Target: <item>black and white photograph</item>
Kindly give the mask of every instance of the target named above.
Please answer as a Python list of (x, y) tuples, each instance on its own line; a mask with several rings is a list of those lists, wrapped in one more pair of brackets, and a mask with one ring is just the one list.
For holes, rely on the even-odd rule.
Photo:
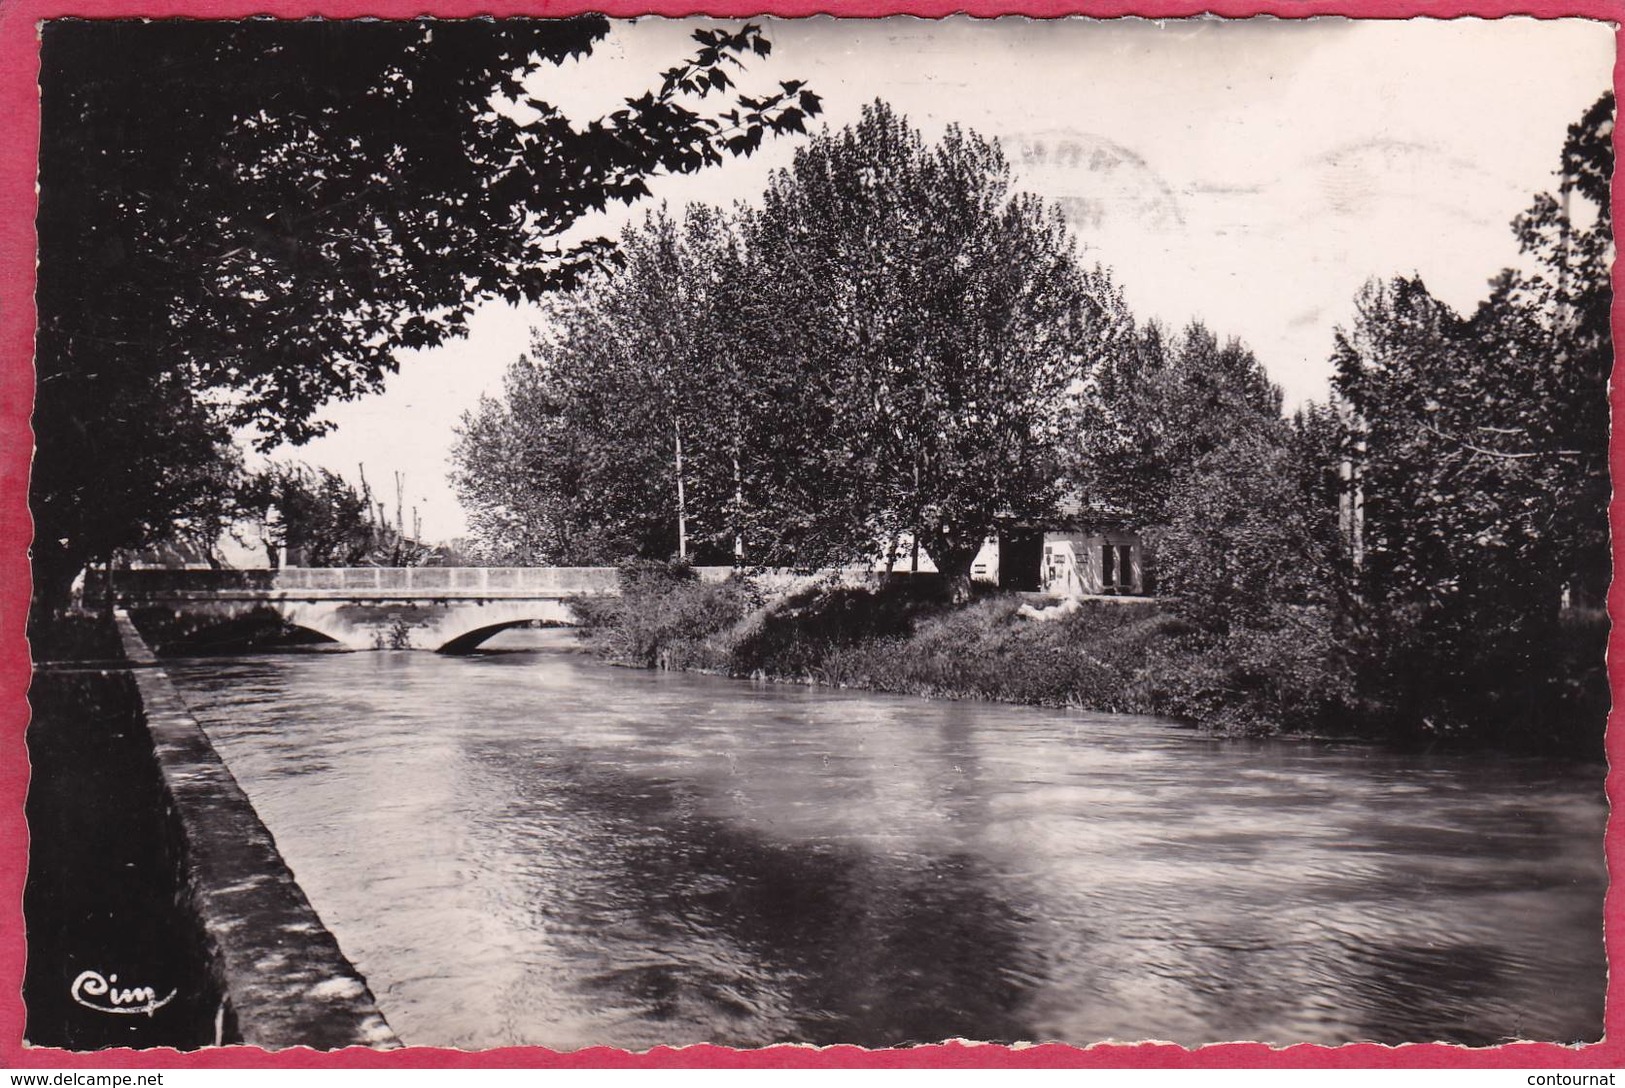
[(1603, 1039), (1610, 425), (1615, 25), (1592, 19), (616, 18), (50, 19), (41, 22), (27, 816), (25, 1043), (40, 1048), (609, 1048), (985, 1044), (1593, 1044)]

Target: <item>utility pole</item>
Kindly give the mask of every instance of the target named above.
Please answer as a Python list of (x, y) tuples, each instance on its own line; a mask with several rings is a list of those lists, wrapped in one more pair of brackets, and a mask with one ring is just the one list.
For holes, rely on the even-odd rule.
[(403, 565), (403, 550), (405, 537), (403, 520), (404, 514), (404, 478), (402, 473), (398, 470), (394, 473), (397, 498), (396, 523), (396, 536), (394, 565), (398, 567)]

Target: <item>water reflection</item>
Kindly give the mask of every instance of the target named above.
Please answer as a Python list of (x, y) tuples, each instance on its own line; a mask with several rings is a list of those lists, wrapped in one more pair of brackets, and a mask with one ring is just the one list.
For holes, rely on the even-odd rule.
[(1509, 758), (1401, 755), (1348, 746), (1209, 741), (1154, 721), (967, 703), (941, 703), (609, 669), (576, 656), (542, 651), (459, 659), (400, 653), (219, 659), (176, 666), (173, 673), (263, 816), (306, 891), (407, 1042), (458, 1046), (812, 1042), (882, 1046), (959, 1036), (995, 1040), (1351, 1041), (1593, 1039), (1600, 1035), (1603, 991), (1601, 769)]
[[(1032, 1033), (1017, 1016), (1036, 966), (1019, 937), (1021, 919), (997, 890), (997, 874), (977, 855), (876, 854), (850, 842), (783, 841), (752, 827), (737, 827), (706, 814), (687, 788), (668, 780), (641, 781), (599, 768), (569, 767), (561, 773), (532, 775), (498, 757), (487, 767), (493, 775), (512, 774), (523, 797), (545, 790), (562, 794), (572, 815), (593, 827), (592, 843), (614, 845), (608, 850), (557, 849), (519, 880), (524, 886), (557, 890), (534, 913), (539, 929), (590, 919), (572, 952), (601, 965), (570, 981), (584, 1006), (612, 1010), (625, 1029), (614, 1041), (643, 1047), (674, 1038), (750, 1045), (777, 1039), (884, 1046), (961, 1034), (1015, 1041)], [(537, 833), (534, 813), (510, 811), (498, 829), (494, 852), (518, 855)]]

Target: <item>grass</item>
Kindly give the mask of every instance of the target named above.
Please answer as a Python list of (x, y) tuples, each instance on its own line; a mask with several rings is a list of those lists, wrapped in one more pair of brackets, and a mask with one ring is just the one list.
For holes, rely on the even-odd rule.
[[(1094, 599), (1059, 604), (1036, 596), (985, 590), (960, 605), (946, 600), (940, 584), (922, 576), (855, 586), (825, 583), (769, 603), (744, 579), (702, 584), (685, 566), (642, 563), (623, 571), (621, 597), (578, 602), (589, 645), (603, 657), (629, 665), (941, 698), (968, 698), (1166, 717), (1218, 734), (1237, 736), (1292, 734), (1475, 745), (1598, 759), (1609, 694), (1601, 663), (1607, 617), (1572, 616), (1545, 648), (1552, 666), (1534, 689), (1482, 680), (1474, 687), (1476, 702), (1460, 706), (1466, 727), (1446, 734), (1416, 714), (1394, 713), (1392, 685), (1358, 675), (1358, 660), (1338, 639), (1331, 613), (1322, 606), (1280, 605), (1218, 630), (1201, 628), (1164, 602)], [(1032, 618), (1030, 604), (1050, 605), (1043, 620)], [(1516, 705), (1492, 705), (1523, 693)]]
[(1021, 614), (1026, 596), (986, 591), (962, 606), (945, 600), (938, 583), (905, 578), (869, 587), (818, 586), (766, 606), (744, 581), (707, 585), (677, 573), (658, 578), (646, 567), (623, 581), (622, 597), (588, 602), (584, 610), (587, 641), (604, 657), (626, 664), (943, 698), (976, 698), (1049, 706), (1068, 706), (1118, 712), (1150, 711), (1145, 665), (1149, 646), (1166, 638), (1176, 622), (1152, 602), (1085, 601), (1054, 619), (1038, 620)]
[[(1076, 706), (1099, 710), (1132, 712), (1145, 709), (1143, 665), (1145, 645), (1158, 637), (1168, 621), (1154, 606), (1091, 602), (1058, 620), (1038, 621), (1019, 614), (1024, 600), (1013, 594), (989, 595), (960, 607), (943, 605), (919, 607), (909, 630), (825, 646), (808, 672), (819, 681), (831, 685), (946, 698), (979, 698), (1047, 706)], [(787, 623), (783, 616), (769, 618), (766, 626)]]

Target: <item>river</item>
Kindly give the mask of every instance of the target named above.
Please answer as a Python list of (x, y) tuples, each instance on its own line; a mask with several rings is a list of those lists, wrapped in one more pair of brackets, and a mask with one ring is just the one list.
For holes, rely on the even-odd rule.
[(875, 1046), (943, 1040), (1265, 1042), (1596, 1040), (1601, 1032), (1605, 977), (1602, 767), (1483, 754), (1411, 754), (1322, 742), (1216, 740), (1152, 719), (820, 690), (610, 668), (527, 632), (508, 636), (512, 648), (461, 659), (414, 652), (280, 654), (172, 662), (169, 671), (270, 829), (297, 879), (405, 1042), (473, 1049), (524, 1043), (568, 1050), (590, 1045), (853, 1043)]

